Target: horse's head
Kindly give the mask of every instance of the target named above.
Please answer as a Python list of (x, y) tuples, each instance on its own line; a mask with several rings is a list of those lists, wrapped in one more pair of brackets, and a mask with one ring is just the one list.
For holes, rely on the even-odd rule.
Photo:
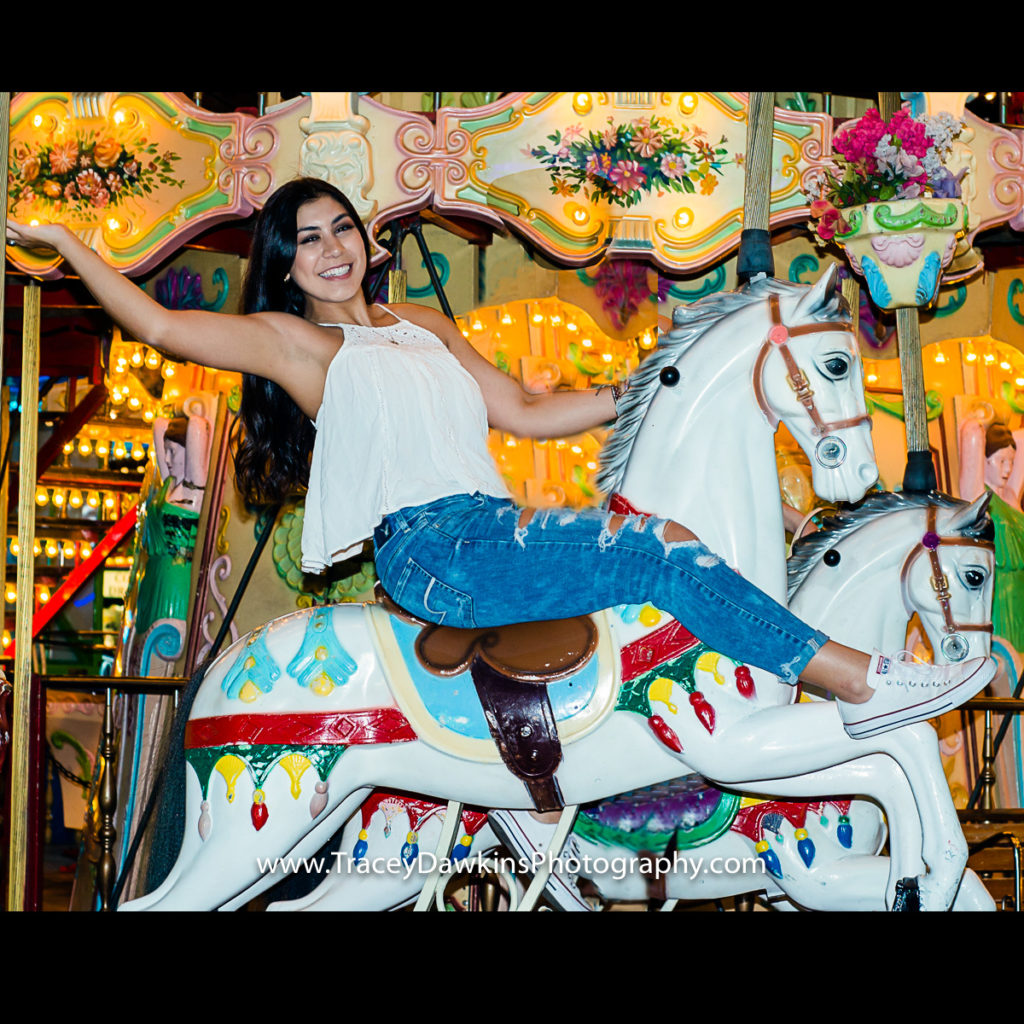
[(771, 425), (784, 422), (810, 459), (815, 493), (827, 501), (857, 501), (878, 477), (864, 393), (860, 353), (837, 284), (837, 273), (833, 266), (814, 286), (805, 290), (766, 293), (762, 319), (756, 328), (764, 339), (753, 368), (753, 387), (758, 403)]
[(929, 504), (925, 511), (924, 529), (902, 564), (900, 583), (903, 600), (908, 616), (917, 611), (937, 659), (958, 662), (970, 657), (988, 656), (991, 646), (993, 587), (995, 559), (987, 508), (991, 494), (987, 493), (971, 504), (948, 509)]

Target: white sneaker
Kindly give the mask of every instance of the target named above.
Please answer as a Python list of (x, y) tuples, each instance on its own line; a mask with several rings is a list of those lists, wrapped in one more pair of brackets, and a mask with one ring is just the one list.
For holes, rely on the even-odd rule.
[(865, 681), (875, 692), (867, 701), (859, 704), (836, 701), (846, 731), (852, 738), (863, 738), (934, 717), (959, 706), (983, 690), (996, 674), (997, 666), (992, 658), (976, 658), (959, 664), (933, 665), (914, 659), (913, 655), (905, 651), (889, 658), (874, 651)]

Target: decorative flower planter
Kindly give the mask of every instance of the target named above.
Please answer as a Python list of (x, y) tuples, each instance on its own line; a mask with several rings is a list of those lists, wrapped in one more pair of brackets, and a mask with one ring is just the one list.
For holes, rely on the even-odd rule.
[(927, 306), (935, 299), (942, 271), (952, 260), (958, 239), (967, 230), (967, 210), (962, 200), (927, 198), (886, 201), (845, 208), (841, 212), (851, 230), (835, 232), (835, 241), (844, 248), (854, 271), (865, 279), (873, 302), (884, 309)]

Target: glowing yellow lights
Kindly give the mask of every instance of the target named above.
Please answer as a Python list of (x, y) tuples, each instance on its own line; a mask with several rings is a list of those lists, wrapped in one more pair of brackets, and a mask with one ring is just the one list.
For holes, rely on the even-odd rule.
[(136, 442), (133, 446), (131, 454), (132, 459), (136, 461), (140, 461), (144, 459), (146, 455), (146, 451), (142, 444)]
[(174, 364), (170, 362), (165, 362), (161, 368), (161, 372), (164, 378), (168, 379), (174, 376), (176, 371)]
[(42, 553), (42, 547), (39, 541), (37, 539), (33, 545), (33, 555), (37, 557)]
[(574, 454), (581, 455), (583, 451), (582, 447), (578, 445), (573, 445), (570, 449)]
[(578, 115), (585, 115), (589, 113), (592, 107), (592, 100), (591, 93), (574, 93), (572, 104), (574, 112)]
[(874, 373), (868, 373), (866, 376), (867, 383), (876, 383), (878, 380), (878, 375)]
[(99, 507), (100, 503), (100, 495), (96, 492), (92, 491), (87, 494), (86, 503), (89, 507), (94, 509)]
[(85, 560), (92, 556), (92, 546), (87, 543), (83, 543), (80, 550), (81, 559)]
[(88, 457), (92, 454), (92, 443), (87, 439), (82, 439), (79, 444), (78, 449), (79, 453), (83, 458)]
[(133, 410), (138, 410), (141, 406), (141, 400), (136, 396), (132, 396), (128, 401), (128, 406)]
[(515, 322), (513, 317), (508, 311), (504, 311), (500, 317), (500, 323), (505, 326), (511, 326)]
[(563, 318), (557, 313), (553, 313), (550, 319), (551, 325), (555, 327), (561, 326), (563, 322)]
[(42, 488), (37, 491), (35, 498), (37, 505), (44, 506), (50, 502), (49, 490)]
[(544, 322), (545, 318), (543, 313), (539, 312), (535, 312), (531, 318), (532, 322), (536, 324), (540, 324)]
[(601, 360), (606, 363), (610, 363), (613, 361), (613, 357), (611, 353), (607, 352), (603, 352), (601, 355)]
[(36, 114), (33, 118), (32, 122), (34, 127), (39, 128), (43, 123), (43, 118), (41, 114)]
[(584, 208), (577, 208), (572, 213), (572, 219), (579, 224), (585, 223), (589, 218), (589, 214)]
[(63, 491), (59, 490), (54, 490), (52, 500), (54, 506), (58, 508), (62, 507), (65, 501), (65, 496)]
[(574, 333), (578, 331), (579, 329), (578, 325), (573, 321), (569, 321), (566, 325), (566, 330)]
[(143, 352), (141, 347), (135, 347), (132, 352), (129, 361), (132, 366), (137, 368), (143, 366), (145, 361)]
[(588, 337), (583, 337), (581, 340), (582, 347), (587, 348), (591, 348), (593, 345), (593, 340)]
[(120, 222), (115, 218), (112, 217), (107, 219), (106, 223), (108, 228), (112, 231), (116, 231), (120, 229)]
[(687, 114), (691, 114), (696, 109), (698, 101), (695, 94), (686, 93), (681, 97), (679, 105), (681, 110)]
[(983, 357), (983, 361), (985, 365), (992, 365), (995, 361), (995, 356), (991, 353), (985, 353)]
[(83, 505), (83, 496), (80, 490), (75, 489), (70, 492), (68, 499), (69, 506), (77, 509)]
[(934, 362), (938, 364), (943, 364), (947, 362), (947, 359), (944, 353), (939, 348), (935, 353), (934, 358)]
[(685, 229), (692, 225), (694, 220), (694, 215), (692, 210), (686, 207), (680, 207), (674, 214), (672, 219), (675, 226), (680, 229)]
[(155, 415), (152, 409), (146, 409), (143, 414), (143, 418), (148, 424), (154, 421)]
[(470, 332), (468, 330), (464, 329), (461, 332), (466, 339), (468, 340), (470, 336)]
[(484, 325), (479, 319), (475, 319), (471, 326), (472, 331), (476, 332), (480, 332), (484, 330)]
[(650, 330), (646, 330), (639, 336), (639, 346), (645, 350), (653, 349), (657, 343), (657, 337), (656, 332)]
[(17, 557), (20, 551), (20, 546), (16, 539), (12, 539), (10, 543), (10, 548), (11, 554), (15, 557)]
[(51, 594), (48, 587), (43, 586), (38, 589), (37, 594), (38, 599), (41, 604), (45, 604), (49, 601)]
[(1000, 362), (1000, 368), (1005, 371), (1009, 371), (1012, 369), (1011, 364), (1005, 359)]
[(74, 557), (75, 553), (75, 544), (69, 541), (64, 543), (62, 550), (65, 559), (70, 559)]
[(16, 589), (8, 584), (5, 590), (5, 598), (8, 603), (12, 603), (16, 600), (17, 594)]
[(518, 446), (518, 443), (516, 439), (512, 437), (510, 437), (505, 440), (505, 445), (510, 448), (514, 448)]
[(150, 369), (157, 369), (161, 364), (162, 360), (160, 354), (154, 350), (150, 349), (145, 356), (145, 366)]
[(109, 451), (109, 445), (106, 440), (101, 438), (96, 440), (95, 450), (97, 455), (102, 456), (106, 456)]
[(587, 469), (593, 471), (598, 468), (598, 463), (594, 461), (589, 461), (585, 464)]
[(48, 558), (55, 558), (58, 554), (58, 548), (56, 544), (53, 540), (47, 540), (45, 544), (45, 553)]
[(113, 452), (115, 459), (121, 460), (125, 458), (127, 454), (127, 448), (119, 441), (115, 446)]
[(125, 120), (125, 114), (122, 110), (118, 110), (113, 114), (113, 119), (116, 124), (122, 124)]
[(12, 642), (12, 638), (10, 632), (5, 629), (2, 635), (2, 644), (3, 648), (7, 648)]
[(104, 508), (110, 510), (114, 508), (116, 503), (116, 499), (113, 496), (109, 495), (103, 501)]
[(70, 441), (63, 446), (63, 450), (64, 454), (69, 454), (73, 453), (74, 449), (74, 442)]

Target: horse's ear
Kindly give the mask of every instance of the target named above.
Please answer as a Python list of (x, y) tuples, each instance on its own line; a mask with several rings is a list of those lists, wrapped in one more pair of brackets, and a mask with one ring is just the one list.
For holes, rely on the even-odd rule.
[(988, 507), (992, 497), (992, 492), (987, 490), (978, 499), (955, 512), (946, 527), (947, 532), (963, 532), (970, 527), (982, 521), (987, 514)]
[(838, 286), (838, 267), (837, 263), (832, 263), (815, 284), (811, 286), (803, 297), (798, 302), (793, 315), (794, 321), (799, 321), (814, 314), (823, 308)]

